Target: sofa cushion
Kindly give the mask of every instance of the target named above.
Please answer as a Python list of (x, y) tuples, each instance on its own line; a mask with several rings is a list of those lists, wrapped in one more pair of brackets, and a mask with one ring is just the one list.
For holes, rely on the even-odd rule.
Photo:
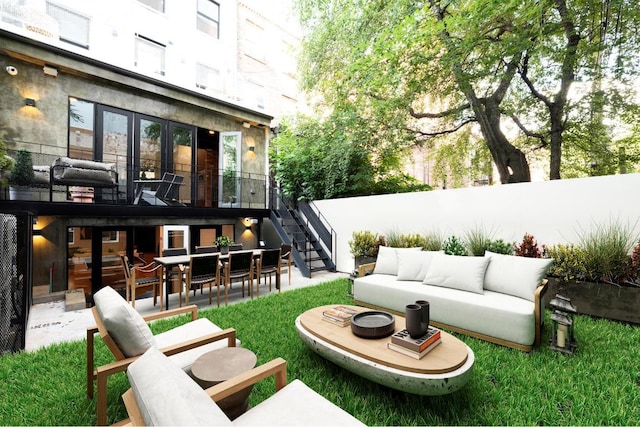
[(380, 246), (379, 249), (374, 270), (374, 274), (384, 274), (397, 276), (398, 272), (398, 257), (396, 253), (406, 251), (420, 251), (422, 247), (408, 248), (395, 248), (384, 246)]
[(434, 255), (441, 252), (437, 251), (397, 251), (398, 263), (398, 271), (397, 280), (419, 281), (423, 281), (429, 268)]
[(152, 347), (128, 367), (127, 374), (134, 396), (146, 425), (150, 426), (157, 425), (193, 426), (202, 425), (232, 425), (231, 421), (200, 386), (199, 386), (174, 363), (158, 350)]
[(115, 342), (126, 357), (130, 357), (139, 355), (143, 353), (149, 348), (155, 346), (156, 342), (150, 329), (140, 314), (128, 304), (122, 296), (109, 286), (105, 286), (94, 294), (94, 302), (99, 315), (105, 327)]
[(424, 279), (423, 283), (429, 285), (445, 287), (482, 294), (485, 273), (489, 261), (489, 257), (479, 257), (448, 255), (440, 253), (434, 255), (433, 259)]
[(316, 392), (297, 379), (296, 379), (275, 394), (236, 419), (232, 424), (243, 426), (360, 426), (366, 425)]
[(544, 278), (553, 260), (549, 258), (533, 258), (499, 254), (486, 251), (484, 256), (491, 259), (485, 275), (484, 284), (485, 289), (510, 295), (525, 299), (533, 302), (535, 290)]

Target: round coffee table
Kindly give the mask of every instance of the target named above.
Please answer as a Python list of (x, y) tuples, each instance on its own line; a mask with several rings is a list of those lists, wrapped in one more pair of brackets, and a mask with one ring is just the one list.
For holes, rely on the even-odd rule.
[[(238, 347), (227, 347), (208, 352), (199, 357), (193, 364), (191, 369), (193, 377), (200, 386), (205, 389), (243, 373), (252, 369), (256, 366), (257, 359), (255, 354), (251, 351), (247, 349)], [(232, 421), (245, 412), (249, 406), (249, 396), (253, 386), (249, 386), (228, 397), (224, 398), (217, 402), (218, 405)]]

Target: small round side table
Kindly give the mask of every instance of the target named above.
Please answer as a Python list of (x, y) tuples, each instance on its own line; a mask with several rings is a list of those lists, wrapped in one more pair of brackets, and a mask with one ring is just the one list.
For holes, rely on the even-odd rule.
[[(199, 357), (193, 364), (191, 369), (194, 379), (201, 387), (205, 389), (243, 373), (252, 369), (256, 366), (257, 358), (253, 352), (247, 349), (238, 347), (225, 347), (208, 352)], [(249, 407), (249, 396), (253, 386), (250, 386), (242, 390), (217, 402), (218, 405), (232, 421), (245, 412)]]

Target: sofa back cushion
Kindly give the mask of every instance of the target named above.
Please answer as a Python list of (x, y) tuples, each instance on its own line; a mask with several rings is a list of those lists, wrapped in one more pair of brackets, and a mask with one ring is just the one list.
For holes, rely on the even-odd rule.
[(465, 256), (447, 255), (443, 253), (438, 253), (434, 255), (430, 266), (423, 281), (424, 284), (444, 287), (482, 294), (483, 290), (484, 277), (489, 261), (489, 257), (479, 257)]
[(127, 375), (137, 404), (146, 426), (161, 425), (186, 426), (211, 425), (232, 425), (231, 421), (201, 387), (178, 366), (157, 349), (152, 347), (148, 350), (137, 360), (130, 365), (127, 371)]
[(549, 258), (533, 258), (499, 254), (486, 251), (484, 256), (491, 259), (485, 277), (484, 289), (519, 297), (533, 302), (535, 290), (544, 278), (553, 260)]
[(416, 281), (422, 282), (424, 279), (435, 254), (442, 253), (438, 251), (417, 251), (397, 251), (398, 265), (398, 271), (397, 280)]
[(130, 357), (139, 355), (143, 353), (149, 348), (156, 345), (154, 337), (150, 329), (140, 314), (128, 304), (122, 296), (109, 286), (105, 286), (94, 294), (94, 302), (99, 315), (107, 330), (119, 348), (126, 357)]
[(380, 246), (374, 270), (374, 274), (384, 274), (397, 276), (398, 272), (398, 252), (411, 251), (420, 251), (422, 247), (408, 248), (396, 248), (384, 246)]

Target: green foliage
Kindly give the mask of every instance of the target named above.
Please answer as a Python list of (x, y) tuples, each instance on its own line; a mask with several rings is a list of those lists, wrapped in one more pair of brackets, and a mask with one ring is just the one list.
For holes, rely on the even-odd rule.
[(3, 140), (0, 139), (0, 187), (6, 185), (8, 175), (12, 172), (14, 168), (15, 162), (12, 158), (7, 155), (6, 144)]
[(424, 237), (424, 241), (423, 250), (428, 251), (438, 251), (442, 250), (442, 247), (444, 239), (443, 234), (439, 232), (435, 231), (431, 231), (426, 233)]
[(352, 239), (348, 242), (351, 254), (355, 257), (376, 257), (378, 254), (379, 247), (385, 245), (385, 237), (367, 230), (363, 231), (356, 231), (352, 233)]
[(402, 233), (397, 230), (392, 230), (387, 233), (386, 238), (387, 245), (391, 247), (402, 248), (421, 247), (424, 249), (426, 242), (424, 236), (417, 233)]
[(548, 271), (549, 275), (557, 278), (564, 282), (584, 280), (586, 273), (586, 255), (582, 248), (573, 244), (558, 244), (545, 247), (545, 256), (554, 259)]
[(525, 232), (522, 242), (520, 244), (516, 244), (514, 248), (515, 252), (515, 255), (525, 257), (538, 258), (542, 257), (543, 253), (538, 246), (537, 242), (533, 236)]
[(468, 252), (474, 256), (483, 256), (488, 247), (489, 243), (493, 237), (493, 231), (487, 231), (479, 225), (474, 228), (465, 231), (464, 238)]
[(233, 242), (228, 236), (221, 235), (216, 238), (214, 244), (220, 247), (228, 246), (234, 243)]
[(444, 243), (442, 248), (445, 254), (452, 255), (465, 256), (469, 254), (462, 240), (452, 235), (446, 239)]
[(514, 250), (515, 242), (506, 242), (502, 239), (495, 240), (488, 240), (485, 250), (495, 253), (509, 255), (514, 255)]
[(9, 178), (9, 183), (14, 186), (28, 186), (32, 185), (35, 179), (35, 175), (33, 169), (33, 165), (31, 152), (24, 148), (21, 148), (17, 153), (14, 168)]
[(630, 254), (638, 237), (631, 226), (621, 224), (619, 221), (612, 221), (607, 224), (594, 224), (587, 230), (582, 230), (579, 237), (579, 245), (585, 256), (585, 280), (610, 283), (621, 283), (626, 280), (631, 261)]

